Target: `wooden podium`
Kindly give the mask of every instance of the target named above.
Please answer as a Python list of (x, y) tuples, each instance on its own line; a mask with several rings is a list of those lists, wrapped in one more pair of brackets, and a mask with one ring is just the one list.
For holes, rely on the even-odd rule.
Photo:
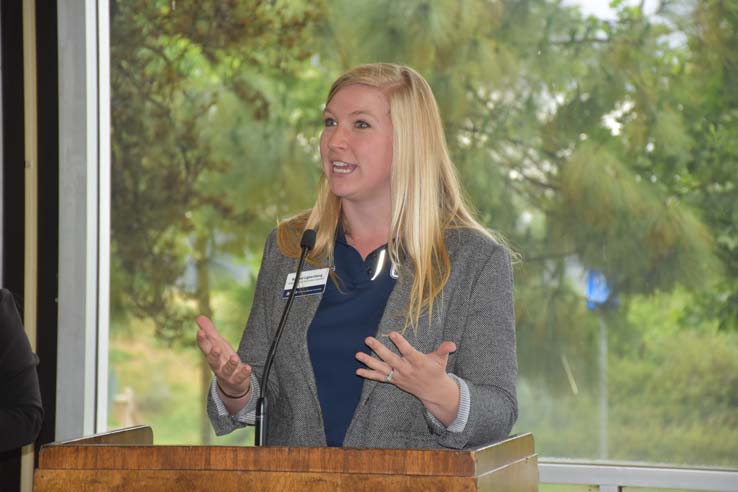
[(307, 491), (378, 491), (382, 492), (405, 491), (441, 492), (474, 491), (525, 492), (538, 491), (537, 459), (531, 434), (520, 435), (491, 445), (464, 451), (439, 450), (276, 447), (174, 446), (154, 446), (151, 428), (141, 426), (66, 442), (52, 443), (41, 448), (38, 467), (34, 477), (34, 491), (39, 492), (146, 491), (179, 492), (214, 491), (218, 492)]

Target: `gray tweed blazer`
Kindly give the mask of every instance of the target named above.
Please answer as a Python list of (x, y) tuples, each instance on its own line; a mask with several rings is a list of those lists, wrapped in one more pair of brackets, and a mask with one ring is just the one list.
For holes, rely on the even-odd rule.
[[(454, 229), (446, 232), (446, 244), (451, 260), (451, 274), (442, 294), (434, 304), (433, 319), (429, 328), (427, 314), (421, 317), (417, 332), (408, 329), (405, 336), (416, 349), (426, 353), (434, 351), (444, 339), (456, 343), (457, 351), (450, 355), (447, 370), (465, 381), (469, 389), (471, 404), (467, 424), (462, 432), (451, 432), (430, 416), (418, 399), (390, 384), (365, 380), (361, 397), (345, 437), (344, 447), (404, 448), (467, 448), (507, 438), (517, 417), (516, 380), (517, 370), (513, 304), (513, 281), (509, 254), (505, 248), (477, 231), (466, 229)], [(320, 302), (321, 294), (295, 298), (276, 356), (267, 391), (269, 402), (269, 445), (325, 446), (326, 442), (314, 375), (307, 347), (306, 334)], [(276, 245), (276, 230), (267, 239), (251, 312), (238, 351), (241, 358), (253, 366), (252, 384), (257, 391), (267, 352), (285, 303), (282, 293), (287, 275), (296, 270), (296, 260), (282, 255)], [(403, 327), (404, 313), (410, 294), (412, 271), (403, 265), (400, 277), (390, 295), (376, 337), (397, 354), (397, 349), (385, 334)], [(208, 399), (208, 412), (216, 434), (221, 435), (253, 422), (255, 397), (245, 409), (246, 419), (220, 415), (211, 395)], [(306, 269), (318, 268), (306, 264)]]

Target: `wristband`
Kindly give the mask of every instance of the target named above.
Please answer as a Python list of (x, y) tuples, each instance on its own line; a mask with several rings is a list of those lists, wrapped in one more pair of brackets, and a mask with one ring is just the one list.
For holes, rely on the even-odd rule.
[(223, 390), (218, 381), (216, 377), (216, 385), (219, 391), (225, 396), (230, 399), (234, 399), (235, 400), (240, 399), (246, 396), (250, 391), (250, 385), (248, 390), (242, 394), (237, 396), (238, 395), (232, 395)]

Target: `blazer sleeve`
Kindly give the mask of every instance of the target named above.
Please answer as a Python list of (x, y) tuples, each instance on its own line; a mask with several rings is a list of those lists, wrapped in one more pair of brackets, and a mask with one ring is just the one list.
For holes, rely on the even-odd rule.
[(2, 289), (0, 293), (0, 436), (0, 452), (14, 449), (33, 442), (36, 438), (41, 428), (43, 416), (43, 411), (37, 372), (38, 357), (33, 353), (14, 302), (9, 291)]
[(497, 245), (485, 262), (473, 284), (460, 343), (457, 347), (455, 362), (450, 370), (468, 385), (470, 405), (467, 423), (461, 432), (454, 432), (429, 419), (429, 424), (442, 446), (457, 449), (467, 448), (502, 440), (508, 436), (517, 418), (517, 403), (516, 392), (517, 364), (513, 296), (513, 280), (510, 256), (505, 248)]
[[(212, 391), (208, 391), (207, 412), (216, 435), (220, 436), (247, 425), (253, 425), (255, 421), (256, 395), (260, 391), (258, 379), (260, 377), (269, 342), (269, 328), (267, 324), (267, 298), (269, 288), (267, 280), (270, 260), (274, 252), (276, 236), (274, 230), (266, 242), (255, 289), (254, 297), (249, 317), (240, 342), (237, 352), (241, 360), (252, 366), (251, 382), (252, 386), (252, 397), (243, 409), (236, 415), (228, 415), (221, 403), (215, 401)], [(276, 392), (278, 387), (276, 373), (271, 372), (269, 386), (270, 393)]]

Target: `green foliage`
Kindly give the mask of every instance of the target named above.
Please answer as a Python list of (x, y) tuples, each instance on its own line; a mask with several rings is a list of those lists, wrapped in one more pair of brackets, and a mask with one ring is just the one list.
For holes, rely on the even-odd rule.
[[(409, 63), (429, 80), (438, 99), (453, 159), (482, 223), (500, 232), (524, 258), (516, 267), (516, 304), (521, 382), (521, 430), (534, 430), (542, 455), (584, 457), (597, 455), (598, 339), (600, 321), (607, 325), (611, 458), (734, 466), (737, 441), (735, 367), (738, 326), (738, 78), (738, 8), (729, 1), (662, 2), (656, 16), (645, 16), (638, 5), (616, 1), (617, 21), (584, 18), (577, 8), (550, 1), (307, 1), (179, 2), (113, 2), (111, 24), (113, 151), (112, 283), (115, 336), (134, 338), (151, 329), (160, 341), (190, 345), (193, 313), (210, 313), (235, 344), (246, 319), (263, 239), (278, 219), (311, 205), (319, 175), (317, 151), (321, 107), (330, 82), (346, 68), (368, 61)], [(585, 269), (604, 271), (614, 294), (596, 314), (585, 308), (581, 283)], [(166, 405), (179, 427), (193, 430), (181, 439), (197, 441), (196, 423), (185, 424), (185, 412)], [(131, 363), (131, 347), (121, 347), (119, 368)], [(717, 427), (721, 437), (710, 450), (705, 443)], [(157, 395), (142, 387), (138, 391), (153, 405)], [(195, 388), (176, 390), (195, 399)]]
[(610, 398), (617, 402), (610, 406), (611, 451), (614, 459), (633, 459), (697, 465), (713, 465), (734, 466), (735, 444), (738, 440), (738, 420), (735, 410), (738, 405), (738, 338), (733, 334), (712, 333), (708, 334), (685, 331), (673, 336), (660, 337), (643, 344), (640, 357), (611, 360), (610, 375)]
[[(270, 79), (294, 76), (295, 69), (309, 54), (304, 32), (321, 4), (300, 6), (291, 3), (245, 2), (163, 2), (136, 1), (115, 3), (111, 8), (111, 106), (113, 131), (112, 146), (112, 205), (115, 212), (112, 219), (113, 278), (119, 283), (112, 301), (114, 313), (154, 320), (158, 337), (178, 342), (197, 311), (209, 313), (207, 267), (218, 254), (242, 255), (249, 240), (262, 243), (263, 233), (254, 241), (248, 226), (253, 223), (257, 232), (267, 230), (282, 210), (276, 209), (265, 215), (259, 204), (268, 194), (283, 189), (283, 183), (273, 177), (304, 159), (305, 151), (291, 143), (294, 132), (284, 132), (278, 114), (281, 94), (266, 90)], [(187, 285), (183, 277), (188, 265), (196, 269), (197, 285)], [(227, 144), (214, 137), (224, 131)], [(251, 139), (244, 139), (239, 132), (250, 131)], [(235, 120), (231, 108), (244, 116)], [(250, 193), (254, 201), (242, 199)]]
[(571, 242), (582, 262), (605, 273), (615, 292), (647, 292), (659, 289), (669, 289), (679, 282), (694, 288), (705, 284), (710, 277), (710, 270), (715, 268), (710, 231), (697, 219), (690, 209), (673, 197), (665, 199), (660, 191), (646, 184), (620, 161), (605, 149), (582, 144), (561, 169), (559, 178), (561, 198), (560, 207), (555, 213), (560, 219), (556, 220), (563, 230), (557, 231), (564, 241)]
[[(673, 294), (660, 294), (635, 298), (628, 309), (626, 319), (636, 330), (637, 335), (618, 339), (619, 330), (609, 330), (610, 353), (608, 359), (608, 459), (693, 465), (736, 466), (735, 453), (738, 440), (738, 422), (735, 410), (738, 406), (738, 335), (717, 330), (715, 325), (701, 329), (679, 323), (680, 315), (688, 306), (691, 297), (687, 291), (679, 290)], [(518, 432), (532, 431), (536, 437), (537, 449), (545, 456), (590, 458), (598, 456), (599, 422), (599, 388), (590, 368), (568, 350), (577, 393), (570, 387), (563, 391), (553, 387), (541, 385), (532, 386), (525, 381), (519, 387), (521, 414), (516, 428)], [(563, 373), (563, 366), (548, 368)], [(591, 339), (589, 349), (594, 350), (595, 344)]]
[[(192, 383), (199, 378), (199, 352), (194, 348), (172, 350), (153, 337), (153, 328), (147, 325), (147, 330), (138, 329), (135, 337), (113, 336), (111, 340), (110, 363), (113, 376), (111, 383), (112, 390), (108, 425), (113, 429), (124, 425), (141, 424), (150, 425), (154, 431), (154, 442), (159, 445), (201, 442), (199, 424), (205, 403), (198, 386)], [(210, 430), (210, 442), (221, 445), (251, 445), (254, 436), (248, 431), (237, 432), (227, 436), (217, 437)]]

